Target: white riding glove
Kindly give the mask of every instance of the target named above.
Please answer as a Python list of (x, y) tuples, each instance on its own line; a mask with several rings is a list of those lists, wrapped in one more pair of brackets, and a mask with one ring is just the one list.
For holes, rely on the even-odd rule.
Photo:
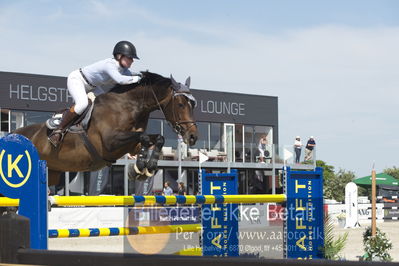
[(87, 95), (88, 99), (90, 99), (93, 103), (96, 97), (94, 93), (93, 92), (89, 92)]
[(141, 80), (141, 76), (137, 76), (139, 75), (135, 76), (132, 76), (132, 83), (137, 83)]

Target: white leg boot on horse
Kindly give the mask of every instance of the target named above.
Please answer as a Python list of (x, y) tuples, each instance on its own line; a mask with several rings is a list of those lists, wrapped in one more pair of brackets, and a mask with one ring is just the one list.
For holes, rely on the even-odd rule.
[(62, 141), (68, 127), (73, 124), (73, 123), (80, 115), (75, 112), (74, 110), (74, 106), (71, 107), (71, 108), (66, 111), (63, 115), (62, 119), (58, 128), (53, 131), (49, 136), (48, 138), (51, 144), (56, 148), (58, 147), (61, 141)]

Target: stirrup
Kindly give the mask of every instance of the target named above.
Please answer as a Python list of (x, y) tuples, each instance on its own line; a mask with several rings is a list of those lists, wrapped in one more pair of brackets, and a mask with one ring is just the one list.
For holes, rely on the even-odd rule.
[[(56, 148), (60, 145), (63, 140), (65, 134), (66, 133), (60, 130), (54, 130), (48, 137), (49, 142)], [(51, 137), (55, 135), (58, 134), (60, 135), (60, 139), (59, 139), (58, 143), (53, 141), (51, 138)]]

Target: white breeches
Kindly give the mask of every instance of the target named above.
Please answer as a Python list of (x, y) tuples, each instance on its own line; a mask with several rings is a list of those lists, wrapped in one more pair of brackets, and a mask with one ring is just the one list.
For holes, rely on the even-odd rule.
[(77, 114), (82, 114), (88, 105), (88, 98), (86, 92), (92, 90), (92, 87), (89, 85), (87, 83), (83, 78), (79, 71), (80, 70), (76, 70), (72, 72), (68, 75), (67, 81), (67, 85), (69, 93), (72, 97), (74, 99), (75, 105), (74, 109)]

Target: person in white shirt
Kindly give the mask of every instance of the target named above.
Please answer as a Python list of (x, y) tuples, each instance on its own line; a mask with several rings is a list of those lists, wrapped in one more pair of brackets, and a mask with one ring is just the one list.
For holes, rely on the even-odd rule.
[(295, 162), (298, 163), (300, 162), (300, 158), (302, 146), (302, 143), (299, 136), (296, 136), (294, 145), (295, 155)]
[(133, 75), (129, 69), (135, 59), (139, 59), (134, 45), (128, 41), (120, 41), (115, 46), (113, 50), (113, 58), (104, 59), (88, 66), (75, 70), (68, 75), (67, 82), (67, 88), (75, 103), (71, 108), (64, 113), (61, 121), (57, 129), (54, 130), (49, 137), (49, 140), (53, 146), (58, 147), (59, 143), (61, 142), (66, 130), (84, 111), (88, 105), (88, 98), (87, 93), (94, 90), (97, 95), (103, 93), (107, 90), (118, 84), (122, 85), (136, 83), (140, 81), (141, 77), (140, 75)]
[(162, 194), (165, 196), (168, 196), (173, 195), (173, 191), (170, 186), (169, 182), (165, 182), (163, 192)]
[(266, 135), (262, 135), (259, 141), (258, 147), (259, 155), (259, 162), (264, 163), (266, 158), (269, 157), (270, 153), (267, 149), (267, 137)]

